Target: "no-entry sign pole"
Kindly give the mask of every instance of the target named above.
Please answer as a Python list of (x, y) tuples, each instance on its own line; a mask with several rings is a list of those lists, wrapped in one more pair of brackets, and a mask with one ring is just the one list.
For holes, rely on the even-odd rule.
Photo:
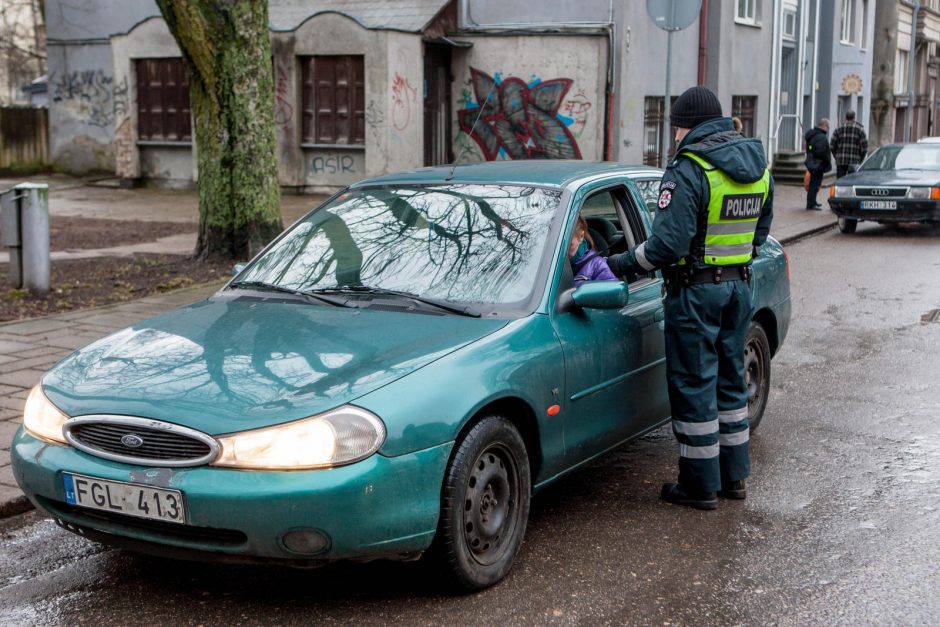
[(663, 132), (660, 137), (660, 151), (662, 163), (664, 168), (668, 160), (669, 134), (669, 121), (671, 106), (671, 63), (673, 34), (691, 25), (698, 16), (701, 9), (701, 0), (647, 0), (647, 12), (654, 25), (667, 32), (667, 48), (666, 63)]

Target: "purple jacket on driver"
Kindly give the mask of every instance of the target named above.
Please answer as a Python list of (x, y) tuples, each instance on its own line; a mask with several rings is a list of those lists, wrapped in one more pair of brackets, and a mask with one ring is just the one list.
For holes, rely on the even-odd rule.
[(606, 259), (593, 250), (588, 250), (585, 254), (580, 257), (571, 260), (573, 272), (575, 276), (574, 280), (576, 288), (586, 281), (601, 280), (617, 280), (616, 276), (613, 274), (608, 265)]

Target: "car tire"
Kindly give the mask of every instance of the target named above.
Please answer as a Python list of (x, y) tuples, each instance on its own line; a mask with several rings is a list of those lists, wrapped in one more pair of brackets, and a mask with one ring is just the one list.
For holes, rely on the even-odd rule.
[(494, 585), (507, 575), (523, 539), (528, 518), (531, 490), (531, 476), (527, 451), (519, 432), (509, 420), (500, 416), (489, 416), (476, 423), (457, 444), (445, 475), (442, 491), (440, 520), (430, 556), (451, 588), (463, 592), (475, 591)]
[(769, 343), (766, 333), (761, 325), (757, 322), (752, 321), (745, 339), (745, 380), (748, 392), (748, 419), (751, 431), (755, 430), (762, 420), (769, 396), (771, 367), (771, 352)]
[(844, 217), (838, 217), (838, 226), (841, 233), (847, 234), (851, 234), (855, 233), (857, 228), (858, 220)]

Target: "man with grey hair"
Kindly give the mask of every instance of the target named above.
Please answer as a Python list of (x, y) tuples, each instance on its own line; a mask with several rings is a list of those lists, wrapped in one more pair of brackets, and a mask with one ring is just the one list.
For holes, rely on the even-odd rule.
[(830, 143), (830, 148), (836, 162), (837, 176), (840, 178), (855, 171), (860, 163), (864, 160), (868, 150), (867, 138), (862, 125), (856, 121), (856, 113), (850, 110), (845, 112), (845, 123), (834, 131)]
[(809, 184), (807, 190), (806, 209), (819, 210), (823, 207), (817, 201), (817, 194), (821, 186), (824, 174), (832, 169), (830, 148), (828, 139), (829, 125), (829, 119), (822, 118), (813, 129), (808, 130), (804, 136), (806, 147), (806, 158), (805, 165), (810, 174)]

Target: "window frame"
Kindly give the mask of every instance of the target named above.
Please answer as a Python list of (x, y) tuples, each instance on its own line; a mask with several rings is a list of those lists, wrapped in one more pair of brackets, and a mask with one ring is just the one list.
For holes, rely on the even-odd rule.
[[(850, 46), (856, 46), (858, 37), (858, 0), (842, 0), (841, 6), (842, 8), (842, 13), (840, 25), (840, 44)], [(848, 32), (848, 38), (845, 37)]]
[[(186, 74), (186, 67), (182, 57), (149, 57), (133, 59), (136, 79), (136, 110), (137, 116), (136, 143), (143, 145), (190, 145), (194, 142), (191, 106), (189, 96), (189, 86)], [(159, 120), (159, 131), (155, 132), (155, 121)], [(176, 81), (168, 84), (167, 79), (172, 76)], [(152, 81), (159, 77), (160, 83), (156, 85)], [(171, 128), (176, 133), (170, 133)]]
[[(361, 55), (306, 55), (298, 57), (301, 82), (301, 116), (300, 135), (301, 147), (365, 148), (365, 56)], [(345, 84), (340, 85), (342, 79), (337, 78), (337, 64), (332, 69), (331, 80), (321, 78), (326, 72), (327, 60), (335, 64), (343, 58), (347, 62)], [(318, 92), (328, 84), (332, 88), (330, 109), (321, 109)], [(329, 135), (321, 125), (321, 119), (331, 115), (331, 129)], [(337, 94), (341, 88), (346, 90), (345, 97)]]
[[(732, 100), (731, 115), (740, 119), (742, 123), (742, 134), (746, 137), (756, 137), (758, 97), (757, 95), (733, 95)], [(743, 115), (747, 112), (751, 115)]]
[[(735, 16), (734, 21), (738, 24), (752, 26), (759, 26), (759, 22), (758, 18), (759, 14), (758, 7), (759, 0), (735, 0)], [(744, 10), (742, 14), (742, 7)]]

